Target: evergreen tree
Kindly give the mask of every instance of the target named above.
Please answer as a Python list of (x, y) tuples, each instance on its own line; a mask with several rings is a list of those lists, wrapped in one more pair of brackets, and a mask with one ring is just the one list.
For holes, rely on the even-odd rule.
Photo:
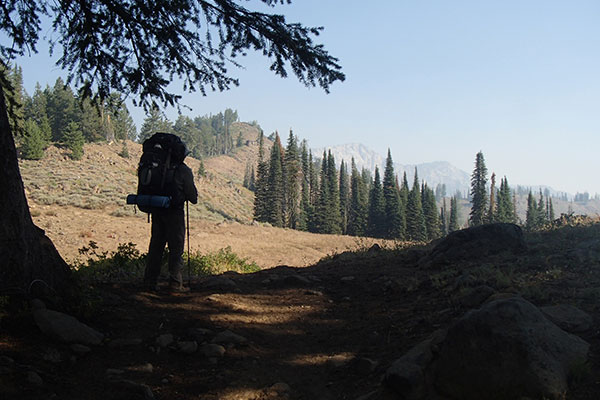
[(33, 96), (27, 99), (25, 107), (25, 119), (30, 119), (37, 124), (42, 134), (44, 149), (48, 147), (52, 139), (52, 133), (47, 112), (47, 92), (42, 91), (38, 82), (35, 87)]
[(321, 166), (320, 178), (319, 181), (320, 183), (317, 202), (313, 219), (312, 225), (314, 232), (321, 233), (330, 233), (328, 225), (328, 215), (330, 204), (329, 195), (330, 197), (331, 192), (329, 188), (328, 169), (327, 154), (324, 150)]
[(329, 149), (327, 157), (327, 174), (329, 195), (328, 196), (327, 219), (327, 233), (337, 234), (342, 233), (341, 223), (340, 202), (339, 183), (335, 161), (335, 160)]
[(448, 228), (449, 233), (460, 229), (458, 221), (459, 220), (458, 209), (458, 198), (455, 194), (455, 196), (451, 197), (450, 204), (450, 214)]
[(384, 205), (385, 210), (384, 235), (389, 238), (404, 238), (405, 221), (403, 221), (401, 213), (400, 196), (399, 190), (396, 181), (396, 177), (394, 172), (393, 161), (391, 155), (391, 151), (388, 149), (383, 181)]
[(551, 197), (549, 197), (548, 202), (549, 203), (548, 208), (548, 217), (550, 222), (553, 222), (555, 219), (555, 214)]
[(104, 124), (100, 112), (99, 106), (94, 104), (88, 99), (82, 101), (77, 109), (78, 113), (78, 119), (80, 128), (86, 142), (93, 142), (104, 141), (106, 138)]
[(516, 218), (514, 214), (514, 207), (513, 207), (511, 191), (506, 176), (501, 181), (500, 189), (497, 195), (497, 204), (495, 218), (496, 222), (512, 223), (516, 223)]
[(496, 207), (496, 184), (495, 177), (496, 177), (495, 173), (492, 173), (491, 178), (490, 194), (489, 201), (489, 208), (486, 216), (485, 217), (486, 223), (492, 223), (496, 222), (495, 218), (497, 213)]
[(293, 229), (297, 229), (300, 216), (300, 194), (302, 182), (300, 156), (297, 143), (297, 139), (290, 128), (287, 145), (284, 158), (284, 172), (285, 186), (284, 190), (285, 202), (285, 226)]
[(438, 238), (441, 236), (440, 223), (434, 191), (426, 184), (422, 184), (422, 189), (421, 196), (423, 213), (425, 221), (427, 237), (427, 240), (433, 240)]
[(164, 117), (162, 112), (156, 107), (152, 107), (149, 111), (146, 118), (144, 120), (141, 127), (138, 139), (138, 143), (143, 143), (147, 139), (157, 132), (166, 132), (168, 133), (173, 131), (171, 123)]
[(531, 231), (537, 229), (539, 220), (538, 215), (538, 208), (537, 203), (534, 197), (531, 192), (529, 192), (527, 201), (526, 220), (525, 225), (526, 229)]
[(486, 168), (483, 154), (480, 150), (476, 156), (475, 167), (471, 177), (471, 198), (472, 206), (469, 221), (471, 226), (476, 226), (484, 223), (488, 200), (486, 187), (487, 181), (487, 168)]
[(440, 231), (442, 236), (446, 236), (449, 233), (448, 228), (448, 220), (449, 218), (445, 198), (442, 198), (442, 207), (440, 207)]
[(306, 140), (303, 140), (301, 147), (301, 183), (302, 181), (301, 189), (300, 212), (297, 229), (305, 231), (309, 229), (309, 222), (313, 212), (311, 200), (311, 187), (310, 172), (312, 167), (310, 164), (308, 146)]
[(367, 188), (355, 164), (354, 158), (352, 158), (351, 165), (351, 189), (348, 228), (348, 234), (356, 236), (364, 236), (366, 233), (368, 217), (368, 198), (366, 194)]
[(7, 73), (5, 64), (2, 62), (0, 65), (0, 73), (7, 75), (10, 85), (7, 89), (10, 89), (10, 91), (5, 92), (6, 102), (10, 109), (9, 116), (9, 124), (13, 135), (20, 138), (25, 134), (25, 128), (24, 124), (25, 120), (25, 115), (24, 108), (26, 99), (26, 95), (23, 86), (22, 67), (15, 65)]
[(30, 118), (25, 121), (25, 131), (21, 146), (21, 154), (22, 158), (32, 160), (38, 160), (43, 158), (44, 154), (45, 140), (42, 131), (33, 119)]
[(75, 160), (79, 160), (83, 157), (84, 151), (83, 146), (85, 141), (83, 135), (79, 126), (76, 122), (70, 122), (67, 127), (62, 136), (62, 141), (67, 148), (71, 151), (71, 158)]
[(340, 166), (339, 181), (340, 215), (341, 213), (341, 232), (345, 235), (348, 231), (348, 225), (350, 205), (350, 183), (346, 165), (342, 159)]
[(537, 212), (536, 214), (537, 218), (537, 222), (536, 224), (538, 229), (542, 228), (546, 223), (548, 221), (546, 209), (546, 205), (543, 194), (541, 188), (540, 191), (540, 196), (539, 200), (537, 204)]
[(416, 241), (425, 241), (427, 238), (425, 219), (423, 212), (421, 196), (421, 189), (419, 183), (417, 170), (415, 167), (415, 172), (413, 186), (408, 196), (406, 216), (407, 224), (407, 234), (409, 239)]
[(373, 237), (385, 237), (385, 204), (383, 188), (381, 183), (379, 170), (376, 166), (374, 180), (370, 191), (367, 228), (367, 234)]
[(264, 159), (264, 137), (262, 129), (259, 134), (259, 151), (255, 187), (256, 187), (255, 194), (253, 215), (255, 220), (261, 222), (265, 222), (268, 220), (267, 213), (268, 189), (268, 164)]
[(54, 87), (48, 91), (47, 111), (50, 122), (52, 137), (52, 141), (57, 142), (64, 142), (63, 135), (66, 131), (70, 123), (77, 121), (77, 109), (75, 97), (70, 87), (66, 85), (61, 78), (57, 78)]
[(200, 158), (200, 162), (198, 170), (198, 175), (201, 177), (205, 178), (206, 176), (206, 172), (203, 160), (201, 159)]
[(119, 154), (121, 157), (125, 158), (129, 158), (130, 156), (128, 148), (126, 143), (124, 139), (122, 142), (122, 148)]
[(268, 190), (266, 207), (267, 221), (268, 222), (277, 227), (283, 227), (284, 221), (284, 205), (285, 200), (284, 195), (283, 156), (284, 151), (278, 134), (276, 134), (274, 143), (271, 149), (267, 186)]

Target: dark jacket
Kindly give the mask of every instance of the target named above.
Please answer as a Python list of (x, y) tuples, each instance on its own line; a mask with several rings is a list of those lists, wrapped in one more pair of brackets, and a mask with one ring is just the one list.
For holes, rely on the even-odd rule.
[(186, 200), (194, 204), (197, 204), (198, 194), (194, 182), (193, 172), (186, 164), (182, 163), (175, 169), (173, 177), (173, 186), (174, 184), (173, 197), (171, 203), (171, 209), (183, 209), (183, 206)]

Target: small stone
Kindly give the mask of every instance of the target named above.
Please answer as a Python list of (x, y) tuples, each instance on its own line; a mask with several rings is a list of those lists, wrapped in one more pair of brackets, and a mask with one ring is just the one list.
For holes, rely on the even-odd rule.
[(7, 356), (0, 356), (0, 365), (7, 366), (12, 365), (14, 364), (14, 360), (11, 358)]
[(269, 389), (279, 394), (288, 393), (292, 390), (291, 389), (289, 385), (283, 382), (279, 382), (274, 384), (273, 384)]
[(43, 359), (52, 363), (58, 364), (58, 363), (62, 362), (62, 358), (60, 353), (57, 349), (53, 348), (50, 348), (46, 350), (46, 351), (43, 355)]
[(161, 383), (166, 384), (170, 383), (168, 382), (170, 381), (166, 378), (165, 378), (161, 380)]
[(317, 296), (324, 296), (323, 292), (316, 290), (309, 289), (305, 291), (304, 294), (308, 295)]
[(350, 282), (355, 280), (355, 277), (353, 276), (346, 276), (339, 279), (343, 282)]
[(121, 375), (125, 373), (125, 371), (120, 369), (109, 368), (106, 370), (106, 374), (109, 375)]
[(43, 379), (41, 378), (39, 374), (33, 371), (29, 371), (27, 374), (27, 381), (32, 384), (36, 386), (42, 386), (43, 384)]
[(198, 350), (201, 355), (211, 358), (219, 357), (223, 357), (226, 351), (224, 347), (220, 345), (216, 344), (204, 344), (200, 346)]
[(177, 343), (178, 352), (186, 354), (191, 354), (196, 352), (198, 348), (198, 345), (196, 341), (183, 341)]
[(246, 343), (247, 339), (244, 337), (236, 334), (228, 330), (221, 332), (215, 336), (211, 342), (213, 343), (226, 344), (239, 344)]
[(91, 348), (87, 346), (79, 344), (74, 344), (70, 346), (70, 349), (75, 353), (81, 355), (91, 352)]
[(143, 342), (142, 339), (136, 338), (124, 339), (126, 338), (119, 338), (112, 340), (108, 343), (108, 347), (111, 348), (120, 348), (139, 345)]
[(156, 344), (163, 348), (164, 348), (170, 345), (174, 342), (174, 336), (171, 334), (162, 334), (156, 338)]

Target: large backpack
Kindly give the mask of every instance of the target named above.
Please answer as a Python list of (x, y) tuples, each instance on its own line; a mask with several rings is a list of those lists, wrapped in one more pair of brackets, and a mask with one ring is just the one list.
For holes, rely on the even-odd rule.
[[(138, 167), (138, 186), (137, 195), (138, 199), (137, 204), (139, 209), (144, 212), (149, 213), (155, 212), (161, 209), (172, 207), (176, 204), (172, 201), (177, 196), (176, 189), (174, 182), (174, 174), (176, 169), (183, 161), (186, 155), (186, 149), (185, 145), (178, 136), (168, 133), (156, 133), (143, 142), (143, 152)], [(140, 201), (143, 197), (144, 201)]]

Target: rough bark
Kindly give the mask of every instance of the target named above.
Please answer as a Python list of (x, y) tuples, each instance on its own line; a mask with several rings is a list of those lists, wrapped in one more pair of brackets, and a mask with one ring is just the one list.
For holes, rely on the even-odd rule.
[(68, 266), (62, 258), (49, 238), (45, 235), (44, 231), (34, 224), (31, 217), (18, 165), (15, 145), (8, 121), (7, 109), (4, 96), (4, 89), (0, 86), (0, 271), (0, 292), (32, 292), (46, 291), (51, 287), (53, 294), (64, 295), (70, 292), (71, 275)]

